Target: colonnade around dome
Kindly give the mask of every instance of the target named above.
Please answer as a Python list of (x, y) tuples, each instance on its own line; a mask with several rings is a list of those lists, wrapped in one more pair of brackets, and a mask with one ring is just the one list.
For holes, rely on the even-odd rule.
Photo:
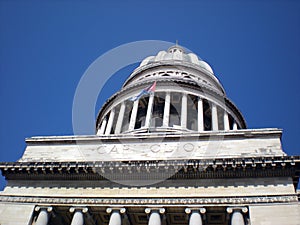
[(104, 135), (125, 133), (147, 129), (152, 129), (152, 131), (166, 131), (171, 130), (176, 131), (196, 131), (200, 132), (205, 131), (232, 130), (240, 129), (240, 126), (228, 111), (216, 103), (196, 94), (190, 94), (186, 92), (168, 92), (158, 91), (153, 94), (141, 98), (135, 101), (131, 101), (130, 99), (126, 99), (112, 106), (106, 114), (98, 127), (97, 135)]

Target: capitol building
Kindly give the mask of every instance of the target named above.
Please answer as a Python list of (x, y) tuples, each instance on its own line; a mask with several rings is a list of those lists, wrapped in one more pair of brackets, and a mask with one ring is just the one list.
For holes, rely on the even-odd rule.
[(154, 56), (146, 57), (128, 77), (119, 91), (110, 97), (99, 110), (96, 120), (95, 135), (54, 136), (43, 136), (27, 138), (25, 152), (17, 162), (0, 162), (0, 168), (7, 181), (7, 185), (0, 195), (0, 225), (300, 225), (300, 207), (298, 186), (300, 171), (300, 156), (289, 156), (283, 151), (281, 142), (282, 130), (276, 128), (248, 129), (244, 117), (237, 107), (227, 96), (225, 90), (208, 63), (176, 44), (168, 49), (161, 50)]

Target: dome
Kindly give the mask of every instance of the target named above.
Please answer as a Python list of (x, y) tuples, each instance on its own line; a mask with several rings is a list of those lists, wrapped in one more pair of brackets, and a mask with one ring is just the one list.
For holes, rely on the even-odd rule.
[(197, 55), (193, 53), (185, 53), (184, 48), (180, 46), (176, 45), (175, 45), (171, 47), (166, 51), (161, 51), (155, 56), (150, 56), (144, 59), (141, 63), (138, 68), (153, 63), (157, 62), (170, 61), (181, 61), (186, 63), (190, 63), (200, 67), (213, 74), (213, 71), (210, 65), (206, 62), (200, 59), (199, 59)]
[(129, 76), (122, 86), (121, 90), (108, 99), (99, 112), (96, 124), (96, 133), (99, 135), (116, 135), (132, 133), (159, 133), (206, 132), (227, 131), (247, 128), (246, 124), (242, 115), (238, 109), (226, 96), (224, 88), (214, 74), (211, 66), (193, 53), (186, 53), (181, 46), (176, 45), (171, 47), (166, 51), (160, 51), (154, 56), (148, 56), (141, 63)]

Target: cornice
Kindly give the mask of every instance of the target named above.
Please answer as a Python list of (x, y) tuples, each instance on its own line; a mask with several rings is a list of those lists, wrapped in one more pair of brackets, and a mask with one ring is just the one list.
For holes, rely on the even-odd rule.
[(222, 206), (247, 204), (247, 205), (251, 204), (278, 203), (297, 203), (298, 201), (297, 195), (285, 195), (263, 196), (246, 196), (241, 197), (237, 196), (233, 197), (224, 197), (188, 198), (116, 198), (96, 198), (74, 197), (46, 197), (24, 196), (16, 196), (0, 195), (0, 202), (6, 203), (6, 202), (39, 204), (52, 205), (59, 205), (72, 206), (76, 204), (84, 205), (89, 206), (107, 206), (116, 205), (124, 207), (145, 207), (148, 205), (155, 205), (161, 207), (187, 207), (191, 206), (194, 207), (198, 205), (201, 206), (216, 206), (214, 205)]
[(150, 179), (152, 178), (157, 179), (165, 178), (169, 173), (169, 179), (195, 179), (240, 178), (277, 177), (293, 177), (295, 186), (297, 186), (300, 172), (300, 156), (284, 156), (280, 157), (268, 157), (246, 158), (207, 159), (173, 160), (139, 161), (114, 161), (106, 162), (102, 161), (94, 162), (8, 162), (0, 164), (0, 168), (6, 179), (17, 180), (27, 179), (36, 180), (105, 180), (109, 179), (114, 180), (131, 179), (129, 180)]

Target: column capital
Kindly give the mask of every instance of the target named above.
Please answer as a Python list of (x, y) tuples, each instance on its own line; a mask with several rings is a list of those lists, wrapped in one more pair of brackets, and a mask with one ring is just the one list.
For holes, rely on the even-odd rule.
[(202, 214), (206, 213), (206, 209), (203, 207), (199, 207), (201, 208), (187, 208), (185, 209), (185, 213), (188, 214), (192, 213), (193, 211), (200, 212)]
[(37, 212), (44, 209), (45, 210), (49, 213), (53, 211), (51, 210), (54, 209), (50, 206), (36, 206), (34, 210)]
[(74, 213), (76, 211), (81, 211), (83, 213), (87, 213), (88, 212), (88, 208), (84, 206), (73, 206), (75, 207), (71, 207), (69, 210), (69, 212)]
[(149, 214), (154, 211), (161, 213), (159, 214), (164, 214), (165, 212), (165, 208), (146, 208), (145, 211), (146, 214)]
[(121, 213), (122, 214), (124, 214), (126, 212), (126, 208), (122, 207), (110, 207), (106, 209), (106, 212), (110, 214), (111, 213), (114, 211), (117, 211)]
[(247, 213), (248, 212), (248, 208), (246, 207), (235, 206), (237, 207), (232, 206), (234, 207), (227, 207), (226, 211), (228, 211), (226, 212), (230, 214), (236, 211), (243, 212), (243, 213)]

